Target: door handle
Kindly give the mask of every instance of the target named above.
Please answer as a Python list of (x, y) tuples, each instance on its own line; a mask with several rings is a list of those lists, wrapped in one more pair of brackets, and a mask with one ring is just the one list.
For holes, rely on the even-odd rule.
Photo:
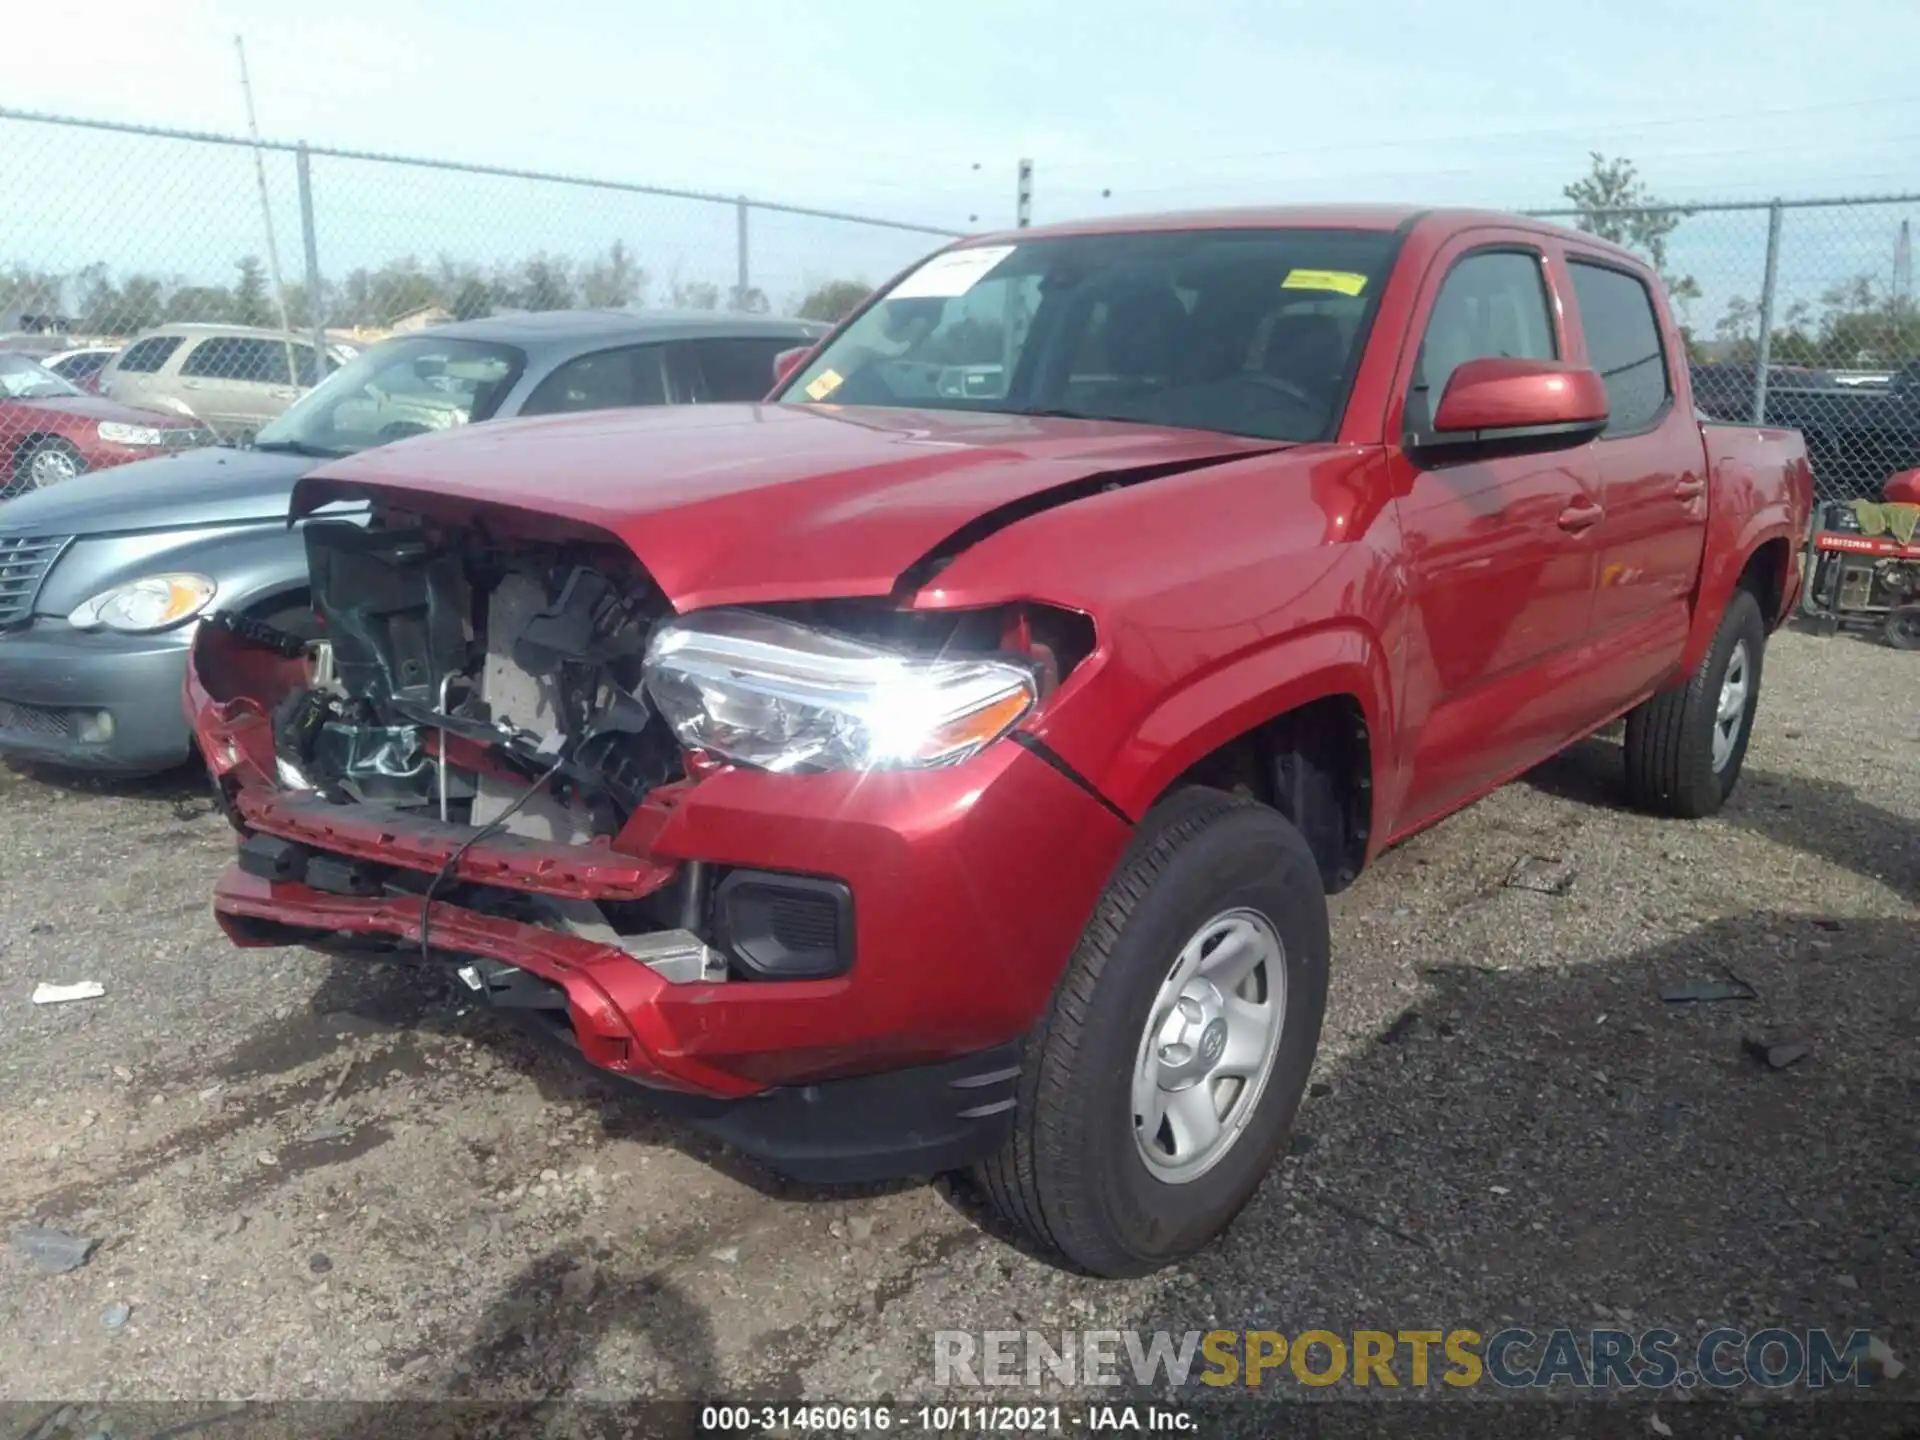
[(1583, 533), (1603, 519), (1604, 511), (1602, 507), (1590, 501), (1584, 501), (1568, 507), (1561, 512), (1557, 522), (1560, 528), (1570, 533)]
[(1675, 498), (1684, 502), (1690, 502), (1701, 497), (1705, 493), (1706, 483), (1703, 478), (1690, 475), (1685, 475), (1676, 483), (1673, 493)]

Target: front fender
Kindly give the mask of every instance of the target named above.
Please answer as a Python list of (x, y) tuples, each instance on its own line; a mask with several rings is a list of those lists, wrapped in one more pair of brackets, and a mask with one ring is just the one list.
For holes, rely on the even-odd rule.
[(1370, 632), (1352, 623), (1331, 623), (1316, 629), (1290, 634), (1241, 653), (1159, 697), (1130, 732), (1114, 736), (1106, 747), (1081, 727), (1044, 726), (1035, 731), (1121, 811), (1137, 820), (1181, 774), (1222, 745), (1289, 711), (1332, 696), (1351, 696), (1362, 710), (1374, 755), (1393, 754), (1390, 672), (1381, 646)]

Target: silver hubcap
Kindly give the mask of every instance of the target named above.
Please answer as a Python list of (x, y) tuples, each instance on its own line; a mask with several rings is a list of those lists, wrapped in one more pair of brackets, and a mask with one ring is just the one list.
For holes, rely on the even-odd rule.
[(33, 456), (29, 464), (29, 477), (36, 487), (56, 484), (76, 477), (80, 470), (73, 458), (63, 450), (52, 448), (38, 450)]
[(1737, 643), (1728, 661), (1717, 706), (1712, 735), (1712, 765), (1716, 773), (1723, 771), (1731, 761), (1743, 727), (1752, 690), (1750, 661), (1746, 644), (1742, 641)]
[(1235, 908), (1207, 920), (1186, 943), (1157, 993), (1138, 1047), (1132, 1087), (1132, 1110), (1136, 1144), (1151, 1173), (1167, 1183), (1187, 1183), (1207, 1172), (1226, 1155), (1251, 1121), (1274, 1065), (1284, 1027), (1287, 991), (1284, 947), (1269, 920), (1254, 911)]

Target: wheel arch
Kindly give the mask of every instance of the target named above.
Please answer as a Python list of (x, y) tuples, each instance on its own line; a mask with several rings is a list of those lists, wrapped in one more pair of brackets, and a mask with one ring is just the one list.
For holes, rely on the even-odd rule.
[(1138, 817), (1181, 786), (1200, 783), (1244, 791), (1286, 814), (1308, 838), (1330, 892), (1345, 887), (1362, 868), (1379, 827), (1378, 757), (1391, 753), (1391, 704), (1383, 651), (1368, 631), (1342, 623), (1290, 636), (1219, 666), (1166, 696), (1147, 716), (1107, 774), (1102, 789), (1124, 813)]
[(1753, 589), (1769, 632), (1782, 624), (1795, 597), (1792, 569), (1797, 535), (1784, 502), (1751, 516), (1742, 531), (1731, 542), (1717, 543), (1710, 537), (1695, 600), (1686, 648), (1676, 675), (1688, 676), (1699, 666), (1712, 644), (1725, 608), (1738, 589)]

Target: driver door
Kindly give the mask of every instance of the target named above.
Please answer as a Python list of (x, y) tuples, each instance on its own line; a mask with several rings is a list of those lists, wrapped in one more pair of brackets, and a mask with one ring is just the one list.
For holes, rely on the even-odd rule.
[(1396, 401), (1388, 416), (1389, 454), (1402, 532), (1411, 610), (1402, 692), (1402, 734), (1408, 739), (1405, 813), (1417, 826), (1529, 767), (1573, 739), (1582, 707), (1576, 665), (1587, 635), (1597, 574), (1595, 532), (1600, 515), (1590, 446), (1444, 462), (1424, 457), (1419, 443), (1455, 366), (1485, 356), (1558, 359), (1566, 353), (1560, 304), (1544, 254), (1530, 234), (1474, 231), (1440, 253), (1428, 274), (1412, 333), (1421, 338), (1403, 357)]

